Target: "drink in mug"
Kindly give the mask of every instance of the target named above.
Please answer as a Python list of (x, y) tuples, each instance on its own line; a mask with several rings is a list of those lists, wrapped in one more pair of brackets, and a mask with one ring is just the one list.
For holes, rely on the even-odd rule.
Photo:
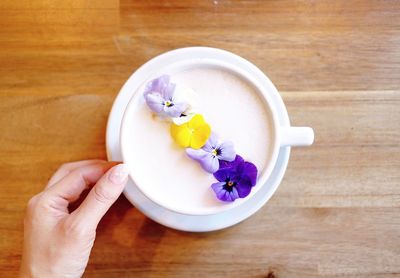
[[(313, 135), (311, 128), (295, 127), (280, 128), (277, 116), (271, 103), (269, 93), (248, 73), (233, 65), (210, 59), (186, 61), (171, 65), (152, 75), (138, 88), (127, 107), (121, 126), (121, 151), (125, 162), (129, 167), (131, 177), (138, 188), (151, 200), (167, 209), (184, 214), (195, 215), (213, 214), (230, 209), (250, 200), (266, 182), (276, 162), (280, 147), (287, 145), (307, 145), (312, 143)], [(230, 203), (222, 202), (217, 199), (210, 185), (216, 182), (214, 176), (204, 171), (198, 163), (188, 157), (183, 149), (176, 144), (170, 134), (170, 125), (152, 114), (145, 102), (143, 94), (147, 82), (163, 74), (168, 74), (171, 78), (171, 82), (194, 90), (198, 97), (198, 109), (212, 129), (223, 140), (228, 140), (233, 142), (237, 154), (256, 165), (258, 169), (258, 179), (249, 196)]]

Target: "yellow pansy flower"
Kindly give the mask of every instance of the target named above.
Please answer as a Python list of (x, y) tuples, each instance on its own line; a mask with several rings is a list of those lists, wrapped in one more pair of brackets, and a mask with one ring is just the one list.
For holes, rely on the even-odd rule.
[(171, 134), (177, 144), (183, 147), (190, 147), (194, 149), (200, 149), (207, 141), (210, 135), (211, 131), (210, 126), (206, 123), (202, 115), (197, 114), (192, 117), (190, 121), (187, 122), (180, 125), (172, 124), (170, 130)]

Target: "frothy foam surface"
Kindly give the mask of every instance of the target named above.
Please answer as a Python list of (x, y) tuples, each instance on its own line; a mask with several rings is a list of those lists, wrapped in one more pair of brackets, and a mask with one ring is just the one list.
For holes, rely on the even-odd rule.
[[(216, 199), (210, 185), (216, 181), (212, 174), (205, 172), (198, 163), (187, 157), (184, 149), (177, 146), (170, 135), (168, 122), (162, 121), (153, 115), (146, 105), (143, 98), (139, 97), (130, 123), (129, 138), (130, 144), (125, 148), (129, 155), (126, 162), (134, 176), (136, 184), (146, 188), (146, 194), (171, 205), (185, 209), (203, 209), (227, 205)], [(171, 75), (172, 82), (178, 83), (192, 88), (199, 96), (200, 101), (199, 106), (200, 112), (220, 138), (233, 141), (236, 152), (246, 160), (250, 161), (256, 165), (261, 175), (271, 157), (272, 147), (272, 122), (269, 111), (254, 87), (245, 80), (235, 74), (225, 70), (209, 67), (202, 67), (188, 69)], [(143, 87), (136, 93), (142, 95)], [(255, 186), (263, 186), (259, 184)]]

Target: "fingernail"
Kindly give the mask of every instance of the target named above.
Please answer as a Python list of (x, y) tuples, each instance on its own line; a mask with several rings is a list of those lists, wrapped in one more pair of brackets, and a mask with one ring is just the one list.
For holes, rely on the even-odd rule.
[(118, 165), (113, 167), (109, 176), (109, 180), (114, 184), (118, 185), (124, 183), (128, 176), (128, 171), (125, 165), (124, 164), (120, 164)]

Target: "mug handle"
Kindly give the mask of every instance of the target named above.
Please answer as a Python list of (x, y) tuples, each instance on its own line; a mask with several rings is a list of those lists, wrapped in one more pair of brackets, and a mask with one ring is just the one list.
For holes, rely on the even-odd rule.
[(295, 147), (308, 146), (312, 145), (312, 144), (314, 140), (314, 132), (312, 128), (308, 127), (295, 127), (289, 126), (291, 127), (280, 127), (281, 139), (280, 145), (283, 147), (290, 146)]

